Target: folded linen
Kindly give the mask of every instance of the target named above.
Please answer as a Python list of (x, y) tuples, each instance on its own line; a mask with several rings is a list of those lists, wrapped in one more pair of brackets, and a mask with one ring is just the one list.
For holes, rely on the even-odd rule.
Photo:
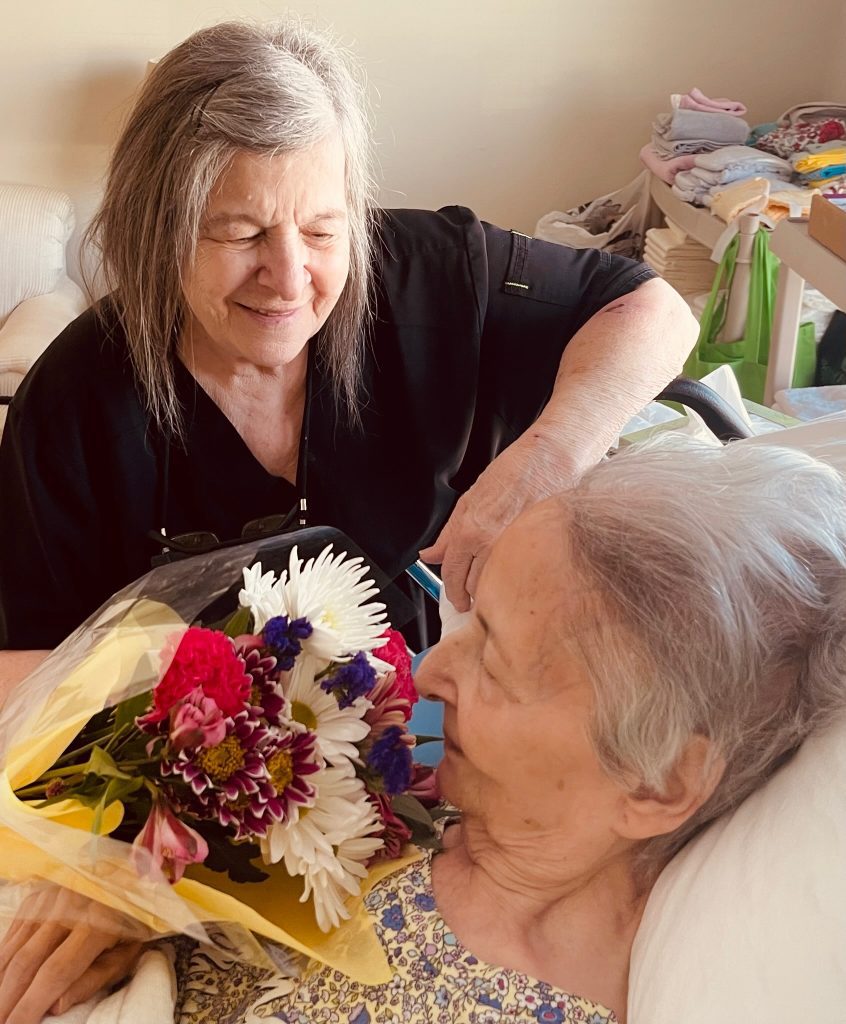
[(706, 139), (723, 145), (727, 145), (744, 142), (749, 135), (749, 126), (742, 118), (729, 114), (676, 108), (672, 113), (663, 113), (658, 115), (653, 126), (656, 135), (670, 142), (686, 141)]
[(711, 213), (729, 223), (735, 219), (743, 212), (763, 212), (768, 202), (770, 191), (770, 180), (757, 177), (729, 184), (724, 189), (710, 193), (710, 205)]
[(811, 152), (801, 152), (794, 155), (791, 159), (792, 166), (799, 173), (806, 174), (823, 170), (834, 165), (846, 163), (846, 145), (836, 145), (830, 146), (826, 145), (826, 148)]
[(747, 108), (743, 103), (725, 98), (710, 98), (694, 86), (687, 94), (673, 94), (670, 99), (674, 108), (690, 109), (706, 112), (719, 112), (741, 117), (746, 114)]
[(686, 170), (694, 166), (694, 156), (689, 154), (667, 159), (660, 157), (651, 144), (647, 144), (640, 150), (640, 158), (642, 163), (659, 178), (671, 185), (678, 170)]
[(754, 146), (760, 150), (788, 158), (794, 153), (807, 149), (810, 144), (819, 144), (846, 138), (846, 118), (831, 118), (818, 121), (799, 121), (775, 129), (757, 138)]
[(691, 169), (689, 173), (711, 187), (726, 185), (736, 181), (757, 176), (766, 177), (774, 181), (785, 182), (791, 178), (788, 172), (774, 172), (767, 167), (755, 166), (751, 161), (749, 165), (742, 164), (719, 172), (707, 170), (696, 166)]
[(659, 156), (665, 159), (670, 159), (685, 155), (702, 153), (717, 150), (721, 147), (721, 143), (705, 139), (668, 142), (659, 136), (653, 135), (652, 145)]
[(818, 169), (818, 170), (800, 175), (799, 179), (802, 184), (811, 185), (824, 183), (843, 176), (846, 172), (846, 163), (842, 162), (841, 163), (832, 165)]
[(774, 172), (789, 176), (792, 171), (791, 165), (787, 160), (752, 147), (741, 145), (723, 146), (712, 153), (698, 155), (695, 161), (696, 166), (705, 170), (719, 172), (752, 165), (758, 170), (768, 173)]

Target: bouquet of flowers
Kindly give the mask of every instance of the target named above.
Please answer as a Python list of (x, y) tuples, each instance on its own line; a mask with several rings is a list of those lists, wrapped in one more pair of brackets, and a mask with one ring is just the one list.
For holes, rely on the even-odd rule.
[[(135, 597), (119, 612), (119, 626), (102, 636), (75, 673), (51, 688), (22, 758), (20, 748), (11, 748), (3, 781), (11, 792), (0, 802), (0, 818), (19, 840), (22, 838), (59, 863), (46, 876), (143, 920), (154, 929), (191, 931), (196, 920), (227, 919), (331, 963), (344, 942), (316, 940), (313, 924), (321, 934), (353, 921), (356, 934), (366, 930), (359, 910), (362, 889), (378, 861), (399, 857), (412, 834), (424, 840), (430, 835), (426, 808), (414, 798), (415, 786), (431, 807), (431, 770), (413, 764), (414, 737), (407, 730), (416, 696), (403, 637), (389, 627), (363, 559), (334, 553), (330, 544), (317, 557), (301, 560), (295, 546), (285, 571), (264, 571), (260, 561), (243, 570), (237, 610), (214, 625), (181, 623), (168, 606)], [(100, 707), (79, 726), (79, 712), (58, 728), (65, 698), (78, 696), (81, 682), (90, 682), (91, 656), (100, 671), (116, 672), (104, 661), (104, 640), (118, 663), (119, 685), (110, 684)], [(271, 891), (284, 929), (220, 901), (226, 896), (242, 902), (245, 892)], [(77, 833), (71, 843), (77, 855), (57, 857), (56, 836), (44, 833), (46, 824)], [(20, 827), (1, 811), (10, 796), (38, 829)], [(176, 893), (183, 892), (178, 913), (161, 892), (165, 879)], [(290, 898), (296, 892), (312, 916), (296, 918)], [(78, 842), (83, 826), (96, 837), (94, 849)], [(11, 872), (0, 855), (0, 874), (22, 881), (21, 869)]]

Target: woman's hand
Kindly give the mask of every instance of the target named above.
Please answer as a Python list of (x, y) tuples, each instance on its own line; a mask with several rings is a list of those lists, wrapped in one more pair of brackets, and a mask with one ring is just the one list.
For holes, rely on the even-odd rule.
[(138, 926), (120, 914), (67, 890), (48, 887), (28, 898), (0, 943), (0, 1024), (38, 1024), (47, 1013), (62, 1013), (71, 1007), (88, 999), (98, 991), (123, 979), (131, 972), (141, 952), (142, 942), (137, 938)]
[(538, 501), (564, 490), (575, 482), (579, 469), (571, 456), (569, 447), (561, 442), (559, 432), (545, 429), (539, 422), (501, 453), (480, 475), (475, 483), (458, 501), (449, 519), (434, 543), (420, 552), (420, 558), (429, 563), (442, 566), (441, 573), (447, 596), (458, 611), (468, 611), (483, 566), (497, 537), (523, 510)]

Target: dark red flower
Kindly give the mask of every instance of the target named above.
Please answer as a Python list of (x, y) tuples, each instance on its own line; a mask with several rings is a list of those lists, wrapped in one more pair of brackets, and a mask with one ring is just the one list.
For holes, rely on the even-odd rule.
[(413, 706), (419, 698), (411, 673), (411, 659), (404, 638), (400, 632), (389, 628), (383, 635), (386, 639), (386, 644), (372, 652), (374, 656), (394, 666), (396, 674), (394, 685), (395, 690)]

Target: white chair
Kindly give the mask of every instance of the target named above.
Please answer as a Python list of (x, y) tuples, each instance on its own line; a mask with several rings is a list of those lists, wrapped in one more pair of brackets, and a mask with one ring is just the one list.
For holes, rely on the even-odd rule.
[(66, 274), (65, 251), (75, 224), (73, 204), (67, 194), (48, 188), (18, 184), (0, 184), (0, 432), (5, 421), (7, 403), (32, 365), (43, 351), (68, 323), (85, 310), (88, 304), (83, 292)]

